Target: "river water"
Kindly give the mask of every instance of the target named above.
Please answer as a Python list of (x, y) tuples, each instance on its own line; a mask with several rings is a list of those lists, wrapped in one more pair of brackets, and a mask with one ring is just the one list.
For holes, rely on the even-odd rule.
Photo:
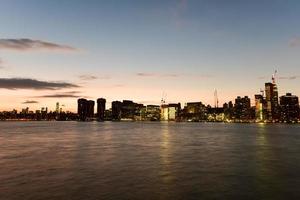
[(0, 199), (6, 200), (15, 199), (39, 199), (43, 200), (54, 199), (118, 199), (221, 199), (300, 199), (300, 125), (294, 125), (274, 124), (270, 125), (258, 124), (191, 123), (125, 122), (0, 122)]

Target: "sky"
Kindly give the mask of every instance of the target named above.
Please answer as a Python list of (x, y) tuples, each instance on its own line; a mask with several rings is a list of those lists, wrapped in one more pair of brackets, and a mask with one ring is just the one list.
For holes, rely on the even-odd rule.
[(269, 82), (273, 73), (277, 70), (277, 82), (280, 96), (288, 92), (300, 95), (299, 81), (300, 75), (300, 0), (229, 0), (223, 1), (217, 0), (93, 0), (0, 0), (0, 110), (9, 110), (29, 107), (34, 110), (46, 106), (53, 110), (56, 102), (60, 102), (64, 110), (76, 111), (77, 99), (82, 97), (94, 100), (101, 97), (106, 98), (109, 106), (111, 101), (127, 99), (146, 104), (159, 104), (162, 97), (169, 103), (200, 101), (206, 104), (214, 105), (214, 90), (217, 90), (220, 104), (234, 99), (238, 96), (247, 95), (251, 98), (263, 88), (265, 82)]

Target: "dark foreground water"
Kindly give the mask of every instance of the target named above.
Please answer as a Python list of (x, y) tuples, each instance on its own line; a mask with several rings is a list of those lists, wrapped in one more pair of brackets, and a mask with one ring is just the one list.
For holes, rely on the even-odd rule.
[(111, 122), (99, 123), (59, 122), (0, 122), (0, 199), (8, 200), (13, 199), (39, 199), (43, 200), (54, 199), (155, 199), (286, 199), (300, 199), (300, 125), (221, 124), (189, 123), (115, 123)]

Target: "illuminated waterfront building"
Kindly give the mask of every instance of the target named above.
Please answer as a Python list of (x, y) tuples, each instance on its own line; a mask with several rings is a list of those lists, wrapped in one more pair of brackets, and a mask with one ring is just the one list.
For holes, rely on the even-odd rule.
[(229, 103), (224, 103), (223, 105), (224, 119), (227, 121), (229, 121), (233, 119), (234, 117), (234, 106), (232, 102), (232, 101), (227, 102)]
[(146, 108), (146, 113), (145, 120), (156, 121), (160, 120), (160, 106), (156, 105), (147, 105)]
[(122, 104), (121, 105), (121, 119), (127, 120), (129, 119), (133, 119), (135, 114), (135, 108), (136, 106), (134, 102), (130, 100), (123, 100)]
[(282, 122), (297, 122), (299, 119), (299, 100), (297, 96), (290, 94), (292, 93), (288, 93), (285, 95), (280, 97), (280, 118)]
[(243, 97), (238, 96), (235, 100), (234, 111), (234, 116), (236, 120), (241, 121), (247, 121), (251, 119), (251, 105), (250, 98), (247, 96)]
[(162, 106), (161, 104), (161, 111), (160, 118), (161, 116), (160, 120), (163, 121), (168, 121), (169, 120), (168, 109), (168, 105), (167, 104), (163, 104)]
[(274, 81), (273, 83), (272, 83), (268, 82), (270, 83), (265, 83), (265, 89), (266, 101), (266, 105), (267, 119), (270, 121), (275, 121), (279, 119), (279, 110), (278, 95), (278, 91), (277, 86)]
[(211, 107), (209, 104), (207, 107), (207, 120), (211, 122), (219, 122), (224, 121), (225, 117), (224, 110), (222, 107)]
[(205, 105), (200, 102), (188, 102), (190, 103), (186, 103), (185, 107), (183, 109), (182, 113), (182, 117), (184, 120), (191, 121), (198, 121), (205, 120), (207, 117), (207, 110)]
[(259, 122), (259, 121), (263, 121), (264, 119), (264, 107), (265, 103), (263, 95), (259, 94), (258, 94), (256, 95), (255, 96), (255, 120)]
[(180, 103), (176, 104), (165, 104), (161, 105), (161, 120), (164, 121), (174, 121), (179, 119), (179, 115), (180, 113), (181, 107)]

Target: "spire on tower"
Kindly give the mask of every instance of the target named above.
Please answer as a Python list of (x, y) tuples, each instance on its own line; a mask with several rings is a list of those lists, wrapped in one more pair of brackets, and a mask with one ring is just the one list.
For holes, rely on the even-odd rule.
[(219, 101), (218, 98), (217, 90), (215, 88), (214, 95), (215, 108), (218, 108)]

